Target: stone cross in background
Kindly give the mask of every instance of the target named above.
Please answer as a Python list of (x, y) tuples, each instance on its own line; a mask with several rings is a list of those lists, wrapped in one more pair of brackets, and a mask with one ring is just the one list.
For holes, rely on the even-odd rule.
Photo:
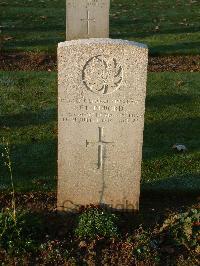
[(94, 38), (109, 38), (109, 14), (110, 0), (67, 0), (66, 29), (66, 34), (67, 40), (83, 39)]
[(58, 210), (65, 211), (70, 211), (78, 209), (80, 205), (98, 204), (120, 210), (138, 210), (139, 204), (141, 167), (143, 136), (145, 104), (147, 70), (148, 50), (146, 46), (142, 44), (122, 40), (102, 39), (88, 39), (86, 40), (77, 40), (60, 43), (58, 49), (58, 81), (59, 85), (58, 92)]

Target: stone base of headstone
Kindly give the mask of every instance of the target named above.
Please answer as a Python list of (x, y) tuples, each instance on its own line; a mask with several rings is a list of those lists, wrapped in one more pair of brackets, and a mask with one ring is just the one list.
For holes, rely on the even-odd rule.
[(127, 211), (134, 211), (139, 209), (140, 184), (145, 104), (147, 71), (148, 55), (148, 50), (145, 45), (123, 40), (101, 39), (86, 39), (60, 43), (58, 47), (58, 199), (57, 206), (59, 211), (76, 211), (79, 207), (92, 204), (99, 205), (116, 210)]

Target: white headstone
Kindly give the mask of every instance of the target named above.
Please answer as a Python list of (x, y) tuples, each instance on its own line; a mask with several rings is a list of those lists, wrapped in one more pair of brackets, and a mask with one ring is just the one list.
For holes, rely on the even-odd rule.
[(68, 211), (76, 209), (79, 205), (101, 204), (114, 209), (125, 210), (137, 210), (139, 205), (140, 183), (145, 103), (148, 51), (146, 45), (122, 40), (100, 39), (88, 39), (60, 43), (58, 49), (58, 74), (59, 78), (58, 101), (58, 209), (62, 211)]
[(109, 37), (109, 12), (110, 0), (67, 0), (66, 28), (67, 33), (66, 34), (67, 40), (83, 39), (94, 38), (105, 38)]

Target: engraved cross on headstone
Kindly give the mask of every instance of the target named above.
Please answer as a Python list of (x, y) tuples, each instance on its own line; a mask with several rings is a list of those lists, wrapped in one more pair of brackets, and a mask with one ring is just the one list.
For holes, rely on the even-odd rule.
[(90, 23), (91, 21), (95, 22), (97, 21), (93, 18), (94, 19), (90, 18), (90, 12), (91, 11), (87, 10), (87, 18), (85, 19), (81, 19), (81, 21), (86, 21), (87, 23), (87, 33), (89, 37), (90, 33)]
[(102, 169), (103, 165), (104, 158), (103, 153), (105, 145), (109, 144), (113, 144), (115, 142), (108, 142), (103, 140), (103, 129), (105, 128), (100, 127), (98, 128), (99, 132), (99, 138), (98, 142), (88, 142), (90, 141), (86, 140), (86, 146), (87, 147), (91, 144), (93, 145), (98, 144), (98, 169)]

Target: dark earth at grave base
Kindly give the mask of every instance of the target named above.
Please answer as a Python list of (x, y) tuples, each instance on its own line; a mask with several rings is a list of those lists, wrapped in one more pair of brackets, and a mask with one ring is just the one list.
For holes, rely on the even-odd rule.
[[(56, 55), (41, 54), (35, 53), (6, 53), (0, 52), (0, 70), (7, 71), (57, 71), (57, 60)], [(200, 72), (200, 55), (195, 56), (172, 56), (150, 57), (149, 60), (148, 72), (162, 72), (166, 71), (175, 72), (185, 72), (183, 71), (192, 72)]]
[[(197, 208), (200, 207), (200, 195), (188, 193), (189, 194), (169, 195), (166, 193), (165, 197), (162, 192), (161, 194), (143, 192), (141, 195), (140, 204), (140, 212), (145, 213), (156, 213), (162, 216), (166, 212), (171, 211), (169, 212), (191, 207)], [(37, 212), (44, 211), (51, 212), (56, 211), (56, 193), (52, 192), (30, 192), (28, 193), (16, 193), (16, 205), (23, 209), (30, 210)], [(7, 208), (11, 207), (11, 194), (9, 193), (0, 192), (0, 209)]]
[[(135, 214), (131, 213), (120, 213), (120, 221), (121, 235), (120, 239), (114, 238), (98, 237), (92, 240), (87, 239), (85, 240), (71, 236), (74, 226), (74, 222), (77, 216), (73, 214), (61, 215), (57, 215), (56, 208), (56, 193), (52, 192), (45, 193), (34, 192), (28, 193), (16, 193), (16, 204), (23, 210), (27, 210), (44, 221), (45, 227), (45, 231), (51, 241), (48, 242), (47, 249), (35, 256), (28, 253), (22, 258), (23, 262), (28, 262), (22, 265), (75, 265), (69, 262), (65, 263), (60, 252), (65, 252), (61, 249), (73, 245), (73, 250), (71, 255), (73, 259), (73, 252), (81, 266), (83, 261), (88, 263), (84, 265), (122, 265), (153, 266), (157, 265), (150, 259), (136, 262), (135, 258), (132, 254), (135, 243), (130, 243), (126, 241), (126, 236), (135, 234), (142, 223), (143, 228), (149, 229), (163, 223), (166, 218), (172, 213), (180, 211), (186, 211), (192, 208), (200, 209), (200, 197), (196, 194), (172, 195), (161, 193), (160, 194), (143, 192), (141, 196), (140, 212)], [(161, 265), (173, 265), (166, 262), (169, 261), (173, 261), (176, 256), (177, 259), (180, 255), (188, 256), (188, 251), (184, 249), (176, 248), (163, 242), (161, 253)], [(18, 257), (9, 257), (0, 247), (0, 260), (7, 262), (6, 265), (21, 265)], [(11, 194), (0, 192), (0, 209), (11, 207)], [(53, 263), (49, 261), (49, 253), (54, 256)], [(141, 235), (145, 232), (142, 228)], [(57, 253), (52, 253), (55, 248)], [(189, 263), (194, 263), (190, 258)], [(108, 260), (108, 264), (105, 264), (105, 260)], [(58, 248), (60, 245), (60, 251)], [(10, 262), (15, 262), (14, 264)]]

